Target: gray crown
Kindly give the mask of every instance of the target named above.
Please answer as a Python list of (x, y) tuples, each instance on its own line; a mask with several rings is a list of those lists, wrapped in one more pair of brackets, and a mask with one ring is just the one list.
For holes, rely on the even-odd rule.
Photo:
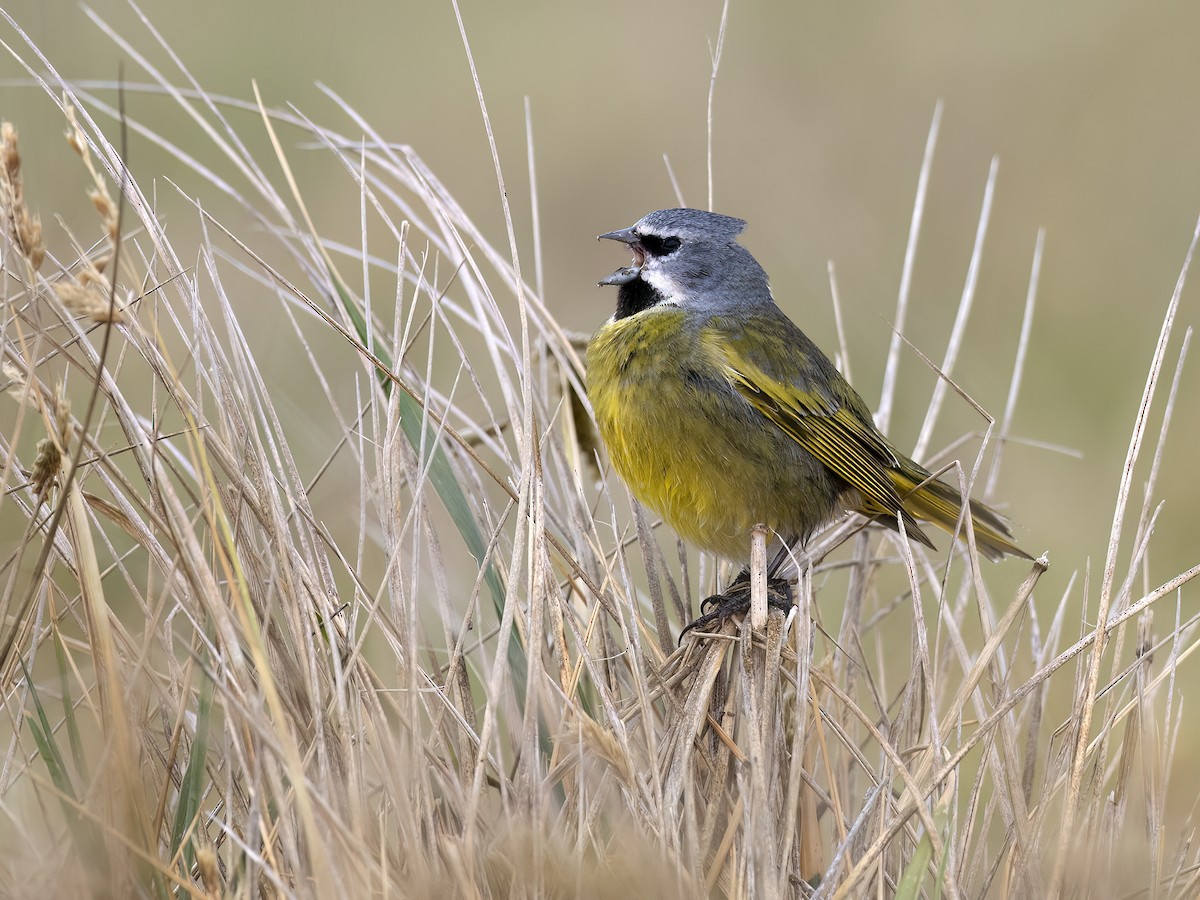
[(638, 232), (664, 236), (677, 236), (681, 238), (698, 238), (733, 241), (744, 229), (747, 223), (741, 219), (697, 209), (677, 208), (659, 210), (649, 213), (636, 223), (634, 227)]

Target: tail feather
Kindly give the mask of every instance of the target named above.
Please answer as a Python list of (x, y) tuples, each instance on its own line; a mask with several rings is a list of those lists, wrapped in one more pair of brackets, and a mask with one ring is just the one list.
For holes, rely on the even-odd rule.
[[(930, 474), (914, 465), (914, 472), (895, 469), (889, 471), (890, 477), (903, 500), (904, 512), (917, 519), (931, 522), (949, 533), (954, 534), (962, 510), (963, 498), (959, 491), (947, 483), (937, 479), (926, 480)], [(971, 499), (970, 510), (977, 547), (983, 555), (994, 561), (1009, 555), (1027, 559), (1033, 558), (1014, 543), (1010, 527), (1006, 519), (983, 503)]]
[[(904, 512), (904, 533), (911, 539), (931, 549), (936, 550), (936, 545), (909, 513)], [(878, 513), (874, 513), (869, 516), (871, 520), (896, 532), (900, 531), (899, 521), (896, 516)]]

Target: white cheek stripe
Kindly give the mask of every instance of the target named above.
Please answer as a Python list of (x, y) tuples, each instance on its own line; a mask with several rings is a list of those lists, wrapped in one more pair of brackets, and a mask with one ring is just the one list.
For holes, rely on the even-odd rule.
[(663, 299), (656, 305), (682, 306), (686, 305), (687, 300), (686, 296), (679, 292), (678, 288), (674, 281), (655, 268), (649, 268), (643, 265), (641, 275), (642, 279), (656, 289)]

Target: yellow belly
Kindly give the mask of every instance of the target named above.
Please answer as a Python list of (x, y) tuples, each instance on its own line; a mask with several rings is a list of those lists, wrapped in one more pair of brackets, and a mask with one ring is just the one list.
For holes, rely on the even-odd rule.
[(828, 475), (731, 389), (678, 308), (659, 308), (605, 324), (588, 348), (588, 392), (613, 465), (639, 501), (658, 513), (680, 535), (697, 546), (733, 560), (748, 559), (750, 530), (760, 522), (785, 535), (805, 534), (834, 512), (831, 501), (814, 505), (803, 501), (814, 494), (814, 477), (826, 496), (837, 492), (824, 484)]

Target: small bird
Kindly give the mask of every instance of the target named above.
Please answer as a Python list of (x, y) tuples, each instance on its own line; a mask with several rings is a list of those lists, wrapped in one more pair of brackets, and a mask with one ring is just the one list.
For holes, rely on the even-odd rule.
[[(960, 492), (906, 456), (877, 428), (866, 404), (828, 358), (776, 305), (764, 269), (736, 239), (747, 223), (740, 219), (695, 209), (667, 209), (649, 213), (631, 227), (598, 236), (628, 244), (633, 260), (598, 283), (618, 287), (616, 311), (595, 333), (587, 349), (587, 392), (613, 465), (639, 501), (658, 513), (678, 534), (700, 548), (737, 563), (749, 560), (752, 529), (761, 522), (789, 544), (807, 541), (815, 531), (848, 508), (897, 530), (900, 518), (910, 538), (934, 546), (917, 521), (929, 521), (953, 534), (964, 503)], [(1031, 558), (1014, 543), (1007, 521), (983, 503), (969, 502), (978, 550), (993, 561), (1008, 555)], [(687, 626), (686, 631), (746, 608), (749, 576), (744, 571), (727, 590), (709, 599), (718, 609)], [(772, 595), (787, 591), (785, 580), (771, 579)]]

